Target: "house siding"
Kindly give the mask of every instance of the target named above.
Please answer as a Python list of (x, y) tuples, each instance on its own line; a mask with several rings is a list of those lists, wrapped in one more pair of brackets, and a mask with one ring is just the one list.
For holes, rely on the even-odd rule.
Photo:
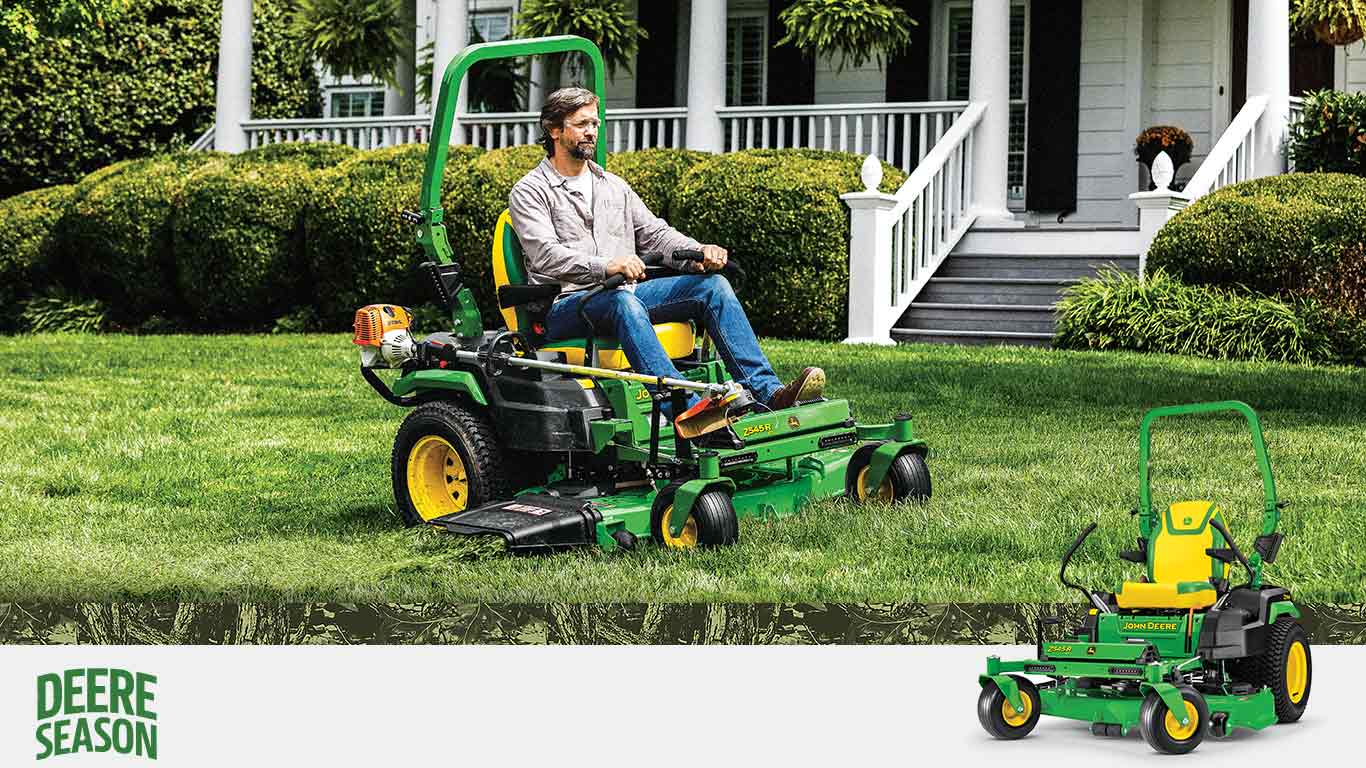
[(1212, 0), (1159, 0), (1150, 65), (1145, 81), (1149, 83), (1152, 108), (1145, 125), (1175, 125), (1187, 131), (1193, 140), (1194, 149), (1190, 163), (1178, 170), (1177, 181), (1185, 181), (1195, 172), (1218, 138), (1213, 131), (1214, 60), (1214, 8)]
[(1340, 85), (1344, 91), (1361, 92), (1366, 91), (1366, 45), (1354, 44), (1340, 49), (1339, 55), (1345, 59), (1345, 66)]
[[(1087, 0), (1083, 5), (1082, 38), (1079, 111), (1077, 211), (1067, 218), (1070, 222), (1116, 224), (1133, 219), (1133, 207), (1126, 195), (1133, 190), (1133, 162), (1127, 149), (1131, 140), (1125, 124), (1128, 86), (1126, 82), (1129, 12), (1124, 0)], [(1035, 130), (1042, 128), (1041, 120), (1032, 122)]]

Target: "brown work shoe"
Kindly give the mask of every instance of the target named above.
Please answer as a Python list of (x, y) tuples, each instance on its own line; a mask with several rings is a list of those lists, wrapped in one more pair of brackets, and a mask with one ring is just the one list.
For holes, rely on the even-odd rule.
[(800, 374), (791, 382), (779, 390), (772, 396), (767, 404), (771, 410), (780, 410), (791, 407), (801, 402), (817, 399), (822, 396), (826, 378), (824, 372), (820, 367), (805, 367)]

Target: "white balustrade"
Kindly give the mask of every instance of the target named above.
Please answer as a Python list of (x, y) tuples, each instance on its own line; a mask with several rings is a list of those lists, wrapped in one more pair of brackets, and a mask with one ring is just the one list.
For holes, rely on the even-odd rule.
[(366, 149), (425, 142), (430, 131), (431, 117), (423, 115), (411, 116), (261, 120), (250, 120), (243, 123), (249, 149), (282, 142), (331, 142), (349, 145), (358, 149)]
[(955, 115), (951, 126), (938, 138), (893, 196), (877, 192), (883, 157), (877, 151), (866, 157), (862, 176), (866, 191), (841, 195), (851, 209), (849, 317), (847, 343), (892, 343), (889, 331), (977, 218), (973, 185), (973, 141), (985, 110), (984, 103), (970, 103)]
[(718, 108), (725, 150), (795, 148), (831, 150), (871, 154), (910, 174), (968, 107), (968, 101), (939, 102), (834, 104), (730, 107)]
[(1249, 98), (1182, 191), (1188, 202), (1228, 185), (1257, 177), (1279, 173), (1282, 169), (1256, 168), (1254, 149), (1262, 115), (1266, 112), (1269, 99), (1265, 94)]
[[(607, 124), (600, 130), (599, 138), (610, 152), (632, 151), (653, 148), (680, 148), (684, 146), (687, 108), (650, 108), (646, 109), (613, 109), (608, 111)], [(479, 113), (459, 116), (459, 123), (464, 132), (465, 143), (491, 150), (502, 147), (536, 143), (540, 133), (538, 112), (519, 112), (515, 113)]]

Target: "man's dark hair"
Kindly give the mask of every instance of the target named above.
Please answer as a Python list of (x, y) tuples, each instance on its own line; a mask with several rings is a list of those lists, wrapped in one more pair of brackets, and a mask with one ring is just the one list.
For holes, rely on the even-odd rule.
[(583, 107), (599, 102), (597, 96), (590, 90), (576, 86), (557, 89), (548, 96), (539, 116), (541, 131), (539, 142), (545, 150), (548, 157), (553, 157), (555, 141), (549, 133), (552, 128), (563, 128), (565, 118)]

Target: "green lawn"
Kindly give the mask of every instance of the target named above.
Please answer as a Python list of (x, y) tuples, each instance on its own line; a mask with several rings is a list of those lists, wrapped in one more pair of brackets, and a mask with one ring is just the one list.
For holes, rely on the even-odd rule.
[[(1027, 349), (908, 346), (885, 349), (768, 340), (766, 346), (783, 376), (814, 362), (827, 368), (831, 395), (850, 398), (860, 419), (874, 421), (907, 409), (932, 447), (933, 501), (921, 506), (855, 508), (843, 502), (822, 504), (782, 523), (743, 522), (740, 545), (721, 551), (676, 554), (651, 547), (629, 554), (580, 553), (524, 558), (478, 556), (451, 538), (403, 530), (392, 508), (388, 454), (402, 411), (380, 400), (359, 378), (349, 337), (329, 336), (37, 336), (0, 339), (0, 600), (191, 599), (373, 601), (773, 601), (994, 602), (1076, 600), (1056, 579), (1059, 557), (1076, 532), (1093, 519), (1102, 524), (1073, 566), (1082, 582), (1113, 587), (1137, 569), (1114, 556), (1135, 537), (1137, 426), (1144, 408), (1177, 402), (1237, 398), (1250, 402), (1263, 417), (1281, 496), (1291, 502), (1282, 525), (1289, 537), (1268, 576), (1310, 601), (1359, 602), (1366, 598), (1366, 371), (1207, 361), (1155, 355), (1074, 353)], [(1260, 513), (1260, 487), (1245, 431), (1230, 417), (1160, 424), (1154, 452), (1156, 499), (1217, 498), (1245, 547)]]

